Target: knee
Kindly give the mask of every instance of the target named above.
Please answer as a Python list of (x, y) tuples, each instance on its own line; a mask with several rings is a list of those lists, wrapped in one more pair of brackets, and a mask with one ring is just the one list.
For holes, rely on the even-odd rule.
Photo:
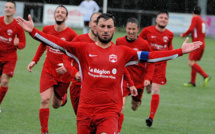
[(5, 79), (1, 79), (1, 85), (4, 87), (8, 87), (9, 80)]
[(51, 98), (47, 97), (42, 97), (41, 100), (41, 104), (42, 106), (46, 106), (49, 105)]
[(152, 89), (152, 94), (159, 94), (160, 90), (158, 89)]

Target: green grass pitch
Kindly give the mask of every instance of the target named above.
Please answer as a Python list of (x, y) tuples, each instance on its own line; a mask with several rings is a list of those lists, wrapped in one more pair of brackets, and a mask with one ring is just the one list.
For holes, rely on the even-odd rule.
[[(126, 105), (123, 127), (121, 133), (124, 134), (210, 134), (214, 133), (215, 119), (215, 98), (215, 86), (214, 82), (215, 76), (215, 46), (214, 39), (206, 38), (206, 47), (204, 55), (202, 59), (199, 63), (212, 77), (212, 78), (207, 87), (203, 88), (203, 78), (199, 75), (197, 75), (197, 82), (196, 80), (197, 87), (193, 88), (183, 87), (183, 83), (190, 81), (190, 69), (187, 64), (188, 55), (187, 54), (174, 60), (168, 61), (167, 72), (167, 84), (161, 88), (159, 109), (156, 114), (155, 119), (151, 128), (148, 128), (145, 124), (145, 119), (148, 118), (150, 108), (151, 94), (144, 93), (143, 96), (141, 105), (137, 111), (132, 111), (130, 107), (130, 96), (128, 99)], [(24, 50), (18, 50), (18, 60), (14, 77), (10, 80), (8, 92), (2, 104), (2, 111), (0, 114), (0, 134), (39, 134), (40, 130), (39, 115), (38, 115), (40, 103), (39, 84), (40, 74), (45, 57), (45, 53), (38, 64), (33, 68), (33, 72), (31, 73), (27, 71), (27, 66), (31, 61), (37, 49), (39, 42), (35, 41), (26, 33), (27, 45)], [(73, 134), (77, 133), (76, 126), (76, 118), (74, 114), (70, 100), (68, 98), (68, 103), (63, 107), (56, 110), (50, 106), (49, 131), (52, 134)], [(179, 48), (184, 40), (176, 36), (173, 41), (174, 48)], [(115, 42), (116, 38), (124, 36), (126, 32), (117, 32), (114, 36), (113, 41)], [(75, 29), (78, 34), (81, 34), (82, 30), (78, 29)], [(43, 28), (39, 27), (40, 31)]]

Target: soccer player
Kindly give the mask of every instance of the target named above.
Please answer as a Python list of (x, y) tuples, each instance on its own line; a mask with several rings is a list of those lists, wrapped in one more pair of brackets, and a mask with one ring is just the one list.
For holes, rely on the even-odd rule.
[(122, 105), (122, 94), (121, 87), (122, 77), (124, 73), (124, 68), (125, 64), (131, 61), (139, 59), (143, 61), (154, 62), (172, 59), (199, 48), (202, 43), (201, 42), (187, 43), (188, 37), (185, 41), (182, 46), (182, 48), (164, 52), (146, 52), (144, 51), (138, 52), (130, 48), (121, 46), (117, 46), (111, 42), (113, 36), (116, 29), (115, 25), (115, 21), (114, 17), (110, 14), (102, 14), (97, 18), (96, 31), (98, 40), (94, 43), (78, 42), (66, 42), (54, 36), (47, 34), (36, 29), (30, 15), (29, 16), (29, 22), (19, 17), (18, 16), (17, 20), (20, 26), (29, 33), (34, 38), (49, 45), (66, 53), (68, 56), (73, 57), (78, 61), (79, 65), (79, 69), (81, 76), (82, 87), (81, 90), (79, 104), (77, 114), (77, 128), (78, 134), (94, 133), (105, 134), (113, 133), (117, 133), (118, 127), (118, 118), (121, 111)]
[[(61, 106), (65, 105), (65, 104), (67, 100), (67, 88), (69, 87), (71, 74), (69, 74), (63, 65), (63, 53), (59, 50), (48, 47), (45, 44), (41, 43), (37, 50), (37, 51), (32, 61), (28, 66), (28, 70), (31, 72), (33, 67), (35, 66), (46, 49), (47, 49), (47, 53), (46, 57), (41, 74), (40, 83), (40, 92), (41, 102), (39, 112), (39, 116), (41, 127), (41, 133), (44, 134), (48, 133), (48, 128), (49, 110), (50, 112), (49, 107), (51, 101), (52, 95), (53, 97), (52, 101), (52, 105), (54, 108), (58, 108)], [(53, 35), (57, 37), (62, 40), (71, 42), (75, 36), (77, 36), (76, 32), (70, 28), (66, 26), (65, 22), (68, 18), (68, 13), (67, 8), (62, 5), (61, 5), (56, 8), (56, 9), (54, 13), (55, 23), (54, 25), (46, 26), (43, 28), (43, 32), (49, 34)]]
[[(71, 71), (70, 74), (72, 74), (73, 77), (71, 82), (73, 83), (70, 86), (70, 97), (73, 107), (75, 114), (77, 114), (77, 110), (79, 102), (79, 99), (81, 87), (80, 76), (78, 63), (75, 61), (73, 62), (73, 66), (71, 66), (71, 58), (66, 55), (64, 55), (63, 59), (63, 63), (66, 69), (66, 70)], [(73, 42), (82, 42), (95, 43), (95, 42), (97, 39), (95, 28), (96, 24), (97, 17), (102, 13), (97, 12), (95, 13), (93, 13), (90, 19), (89, 25), (90, 29), (90, 32), (88, 33), (79, 35), (75, 37), (72, 41)]]
[[(173, 49), (172, 42), (173, 36), (174, 36), (172, 32), (165, 28), (167, 27), (169, 17), (168, 12), (164, 11), (162, 11), (158, 13), (156, 19), (156, 25), (147, 27), (142, 30), (139, 36), (144, 39), (147, 40), (153, 52), (154, 51), (166, 51), (171, 50)], [(161, 86), (166, 84), (166, 69), (167, 63), (166, 61), (162, 61), (162, 62), (155, 63), (155, 67), (152, 79), (152, 83), (151, 90), (152, 94), (151, 103), (150, 114), (148, 119), (146, 119), (146, 125), (150, 128), (152, 124), (160, 101), (160, 90)]]
[(83, 11), (84, 17), (83, 16), (84, 21), (83, 34), (88, 33), (90, 18), (92, 14), (99, 11), (99, 7), (97, 3), (93, 0), (84, 0), (84, 2), (83, 0), (79, 6), (80, 9), (81, 7), (80, 11), (81, 10), (82, 13)]
[(208, 83), (211, 78), (201, 67), (198, 63), (197, 65), (197, 61), (200, 61), (203, 55), (205, 47), (205, 34), (206, 28), (205, 23), (202, 19), (200, 15), (201, 13), (201, 8), (197, 6), (195, 6), (192, 13), (193, 15), (193, 16), (190, 27), (189, 28), (185, 33), (181, 34), (181, 37), (189, 36), (187, 35), (190, 34), (192, 35), (192, 41), (199, 41), (203, 42), (203, 45), (198, 49), (189, 54), (188, 64), (191, 68), (191, 78), (190, 82), (186, 83), (184, 83), (184, 86), (191, 87), (195, 87), (196, 85), (196, 76), (198, 72), (204, 78), (204, 82), (203, 87), (207, 86)]
[(17, 57), (17, 49), (21, 49), (25, 48), (26, 42), (24, 30), (19, 26), (17, 22), (14, 18), (14, 14), (16, 13), (16, 3), (12, 1), (7, 1), (5, 7), (5, 15), (0, 17), (0, 85), (1, 83), (0, 90), (0, 113), (1, 111), (1, 104), (8, 90), (8, 85), (11, 77), (12, 78), (13, 77), (16, 64), (18, 58)]
[[(144, 86), (149, 86), (153, 73), (154, 70), (153, 69), (154, 65), (150, 64), (147, 64), (147, 62), (141, 62), (136, 65), (130, 65), (126, 67), (127, 71), (128, 71), (131, 78), (134, 83), (134, 86), (137, 88), (138, 92), (138, 96), (132, 96), (131, 104), (132, 106), (131, 107), (135, 112), (140, 105), (141, 103), (142, 93), (143, 95)], [(133, 18), (129, 18), (127, 21), (126, 26), (126, 31), (127, 35), (116, 40), (116, 45), (121, 45), (129, 47), (137, 51), (150, 51), (151, 49), (148, 43), (148, 42), (141, 38), (139, 38), (137, 34), (139, 30), (139, 23), (137, 19)], [(123, 104), (121, 114), (119, 120), (119, 126), (118, 133), (120, 133), (120, 132), (124, 118), (123, 112), (125, 107), (126, 100), (129, 94), (130, 94), (130, 90), (128, 86), (126, 81), (124, 81), (123, 84)]]

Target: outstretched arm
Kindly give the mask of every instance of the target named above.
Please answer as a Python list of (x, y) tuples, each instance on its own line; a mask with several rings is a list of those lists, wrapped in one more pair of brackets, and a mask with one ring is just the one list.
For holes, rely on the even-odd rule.
[(173, 50), (165, 51), (160, 51), (146, 52), (144, 51), (138, 52), (138, 58), (139, 60), (143, 60), (149, 62), (157, 62), (169, 60), (176, 58), (179, 56), (182, 56), (184, 54), (189, 53), (195, 50), (201, 46), (202, 44), (202, 42), (198, 41), (197, 42), (187, 43), (189, 39), (190, 38), (186, 38), (186, 39), (183, 44), (182, 47), (183, 48)]

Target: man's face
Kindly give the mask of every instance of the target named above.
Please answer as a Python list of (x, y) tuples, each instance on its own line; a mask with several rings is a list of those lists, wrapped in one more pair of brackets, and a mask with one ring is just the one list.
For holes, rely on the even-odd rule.
[(89, 26), (91, 29), (92, 33), (96, 36), (96, 25), (97, 17), (101, 14), (94, 14), (91, 18), (91, 20), (89, 24)]
[(127, 23), (126, 27), (127, 39), (130, 40), (135, 40), (137, 38), (137, 34), (139, 30), (138, 25), (136, 23), (132, 23), (131, 22)]
[(68, 17), (66, 15), (66, 9), (62, 7), (58, 7), (55, 12), (54, 15), (55, 20), (58, 25), (59, 25), (64, 22), (65, 22), (65, 19), (66, 21)]
[(156, 21), (157, 25), (161, 28), (165, 28), (167, 26), (169, 17), (168, 16), (167, 14), (163, 13), (162, 13), (158, 15), (156, 19)]
[(97, 36), (100, 42), (104, 43), (105, 44), (109, 43), (111, 41), (116, 29), (114, 26), (114, 23), (112, 19), (111, 18), (107, 20), (103, 19), (105, 18), (100, 18), (98, 23), (97, 26)]
[(15, 5), (13, 3), (9, 2), (7, 2), (5, 6), (5, 16), (8, 17), (13, 16), (16, 12)]

